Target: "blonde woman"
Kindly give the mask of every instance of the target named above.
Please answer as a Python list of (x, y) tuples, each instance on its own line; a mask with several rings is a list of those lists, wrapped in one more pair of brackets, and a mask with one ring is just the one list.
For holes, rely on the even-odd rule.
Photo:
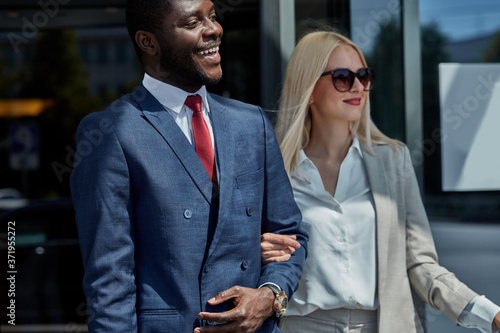
[[(293, 185), (295, 199), (303, 215), (303, 227), (309, 234), (308, 256), (301, 281), (280, 324), (284, 333), (307, 332), (398, 332), (411, 333), (424, 331), (412, 294), (412, 290), (433, 307), (440, 309), (453, 321), (463, 326), (480, 328), (484, 332), (498, 331), (500, 324), (500, 308), (484, 297), (476, 294), (438, 263), (432, 237), (407, 148), (401, 142), (388, 138), (370, 120), (369, 91), (373, 88), (375, 72), (369, 68), (359, 48), (348, 39), (336, 32), (315, 32), (307, 35), (299, 42), (290, 59), (281, 98), (276, 130), (287, 171)], [(263, 263), (287, 260), (297, 245), (292, 237), (264, 234), (261, 243)]]

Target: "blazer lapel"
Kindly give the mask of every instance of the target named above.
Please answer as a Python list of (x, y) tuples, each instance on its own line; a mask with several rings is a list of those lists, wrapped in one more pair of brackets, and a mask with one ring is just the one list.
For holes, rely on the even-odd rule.
[(134, 98), (140, 106), (143, 112), (143, 116), (160, 134), (171, 148), (183, 166), (207, 201), (211, 204), (212, 198), (212, 190), (213, 186), (211, 181), (193, 146), (189, 142), (185, 135), (165, 109), (141, 84), (137, 90), (133, 94)]
[(227, 114), (227, 108), (212, 97), (211, 94), (207, 94), (208, 103), (209, 103), (215, 142), (217, 163), (219, 171), (218, 187), (219, 205), (219, 209), (217, 223), (214, 235), (208, 254), (209, 257), (217, 245), (221, 236), (221, 232), (224, 228), (225, 222), (231, 220), (230, 216), (231, 212), (224, 208), (224, 203), (231, 200), (234, 178), (235, 162), (234, 153), (235, 149), (234, 144), (234, 138), (231, 134), (234, 130), (231, 125), (231, 119)]
[(389, 245), (390, 231), (394, 220), (391, 196), (390, 192), (389, 183), (387, 176), (387, 171), (384, 165), (384, 159), (380, 151), (377, 156), (371, 155), (366, 149), (366, 145), (362, 145), (363, 154), (363, 158), (372, 192), (375, 205), (377, 229), (377, 245), (378, 275), (379, 295), (383, 293), (379, 291), (384, 289), (385, 279), (387, 272), (387, 265)]

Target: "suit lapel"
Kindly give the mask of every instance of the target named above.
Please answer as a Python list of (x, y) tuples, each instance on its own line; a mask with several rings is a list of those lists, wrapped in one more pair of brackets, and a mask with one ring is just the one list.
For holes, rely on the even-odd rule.
[(165, 140), (170, 147), (207, 201), (211, 204), (212, 196), (212, 183), (194, 148), (189, 142), (185, 135), (162, 105), (141, 85), (133, 94), (134, 98), (140, 106), (143, 112), (143, 116), (159, 133)]
[(379, 295), (384, 294), (380, 291), (384, 289), (385, 277), (387, 273), (387, 266), (390, 232), (394, 218), (389, 183), (387, 176), (387, 171), (384, 164), (384, 156), (381, 156), (382, 152), (378, 151), (376, 156), (371, 155), (366, 149), (366, 145), (362, 145), (363, 154), (363, 158), (372, 192), (375, 205), (377, 229), (377, 245), (378, 275)]
[(209, 257), (216, 247), (222, 233), (225, 222), (231, 220), (230, 211), (224, 208), (224, 203), (231, 201), (234, 178), (235, 163), (236, 163), (234, 156), (235, 149), (234, 144), (234, 136), (230, 134), (234, 131), (231, 125), (231, 119), (227, 114), (227, 108), (212, 97), (209, 93), (207, 98), (210, 108), (210, 113), (214, 135), (218, 169), (219, 169), (218, 190), (219, 207), (217, 223), (214, 235), (208, 254)]

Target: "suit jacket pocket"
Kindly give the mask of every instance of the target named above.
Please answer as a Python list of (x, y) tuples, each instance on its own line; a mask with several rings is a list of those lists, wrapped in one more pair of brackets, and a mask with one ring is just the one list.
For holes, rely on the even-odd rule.
[(259, 170), (253, 171), (248, 172), (235, 176), (236, 184), (237, 189), (243, 188), (249, 185), (253, 185), (260, 184), (263, 182), (264, 178), (264, 172), (263, 168), (260, 168)]
[(181, 330), (181, 320), (179, 311), (175, 309), (154, 309), (152, 310), (146, 310), (139, 312), (138, 317), (138, 324), (139, 332), (145, 332), (149, 333), (180, 332)]

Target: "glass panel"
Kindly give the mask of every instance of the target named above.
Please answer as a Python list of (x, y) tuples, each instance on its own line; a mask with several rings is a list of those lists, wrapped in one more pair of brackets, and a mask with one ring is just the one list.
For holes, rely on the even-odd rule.
[(362, 50), (369, 65), (376, 70), (376, 84), (374, 89), (371, 93), (371, 114), (376, 125), (388, 136), (404, 141), (405, 137), (403, 62), (403, 53), (401, 19), (401, 7), (399, 0), (351, 0), (351, 23), (352, 39)]
[[(16, 242), (15, 263), (17, 273), (15, 283), (17, 287), (15, 293), (16, 317), (16, 325), (37, 324), (54, 324), (74, 326), (78, 324), (80, 328), (86, 323), (85, 300), (81, 286), (83, 275), (83, 265), (80, 253), (74, 211), (70, 199), (41, 201), (29, 207), (3, 215), (0, 219), (0, 225), (7, 226), (7, 221), (15, 221)], [(6, 278), (11, 275), (5, 271), (0, 274), (0, 290), (10, 290), (10, 281)], [(7, 319), (9, 298), (3, 297), (0, 302), (1, 306), (0, 315)], [(8, 248), (6, 242), (0, 241), (0, 256), (7, 258)]]
[(311, 30), (318, 29), (325, 27), (329, 28), (333, 27), (345, 33), (349, 33), (350, 24), (349, 7), (349, 2), (344, 0), (296, 0), (295, 3), (296, 27), (296, 35), (298, 39), (305, 33)]
[(260, 96), (260, 61), (259, 57), (260, 53), (259, 2), (258, 0), (233, 0), (229, 1), (219, 1), (215, 2), (216, 7), (220, 22), (224, 30), (223, 40), (220, 49), (222, 60), (222, 64), (223, 76), (220, 82), (214, 87), (209, 87), (209, 91), (249, 103), (259, 105), (261, 104)]
[[(497, 21), (500, 14), (500, 2), (488, 0), (478, 0), (473, 2), (461, 0), (419, 0), (422, 47), (422, 65), (424, 136), (423, 149), (425, 156), (425, 179), (426, 199), (429, 215), (439, 218), (456, 218), (464, 220), (497, 220), (500, 215), (500, 191), (474, 192), (443, 192), (441, 171), (442, 147), (451, 143), (447, 141), (458, 135), (441, 135), (442, 124), (441, 117), (442, 112), (446, 112), (445, 122), (453, 121), (451, 128), (454, 134), (471, 127), (471, 124), (478, 123), (485, 116), (481, 110), (487, 110), (486, 105), (492, 98), (482, 98), (487, 94), (492, 97), (488, 82), (488, 75), (474, 74), (462, 85), (458, 79), (452, 85), (457, 89), (465, 90), (448, 102), (451, 108), (442, 111), (440, 106), (439, 73), (438, 69), (440, 64), (453, 63), (463, 64), (460, 68), (479, 66), (482, 64), (500, 62), (500, 26)], [(479, 129), (467, 140), (468, 144), (462, 146), (463, 160), (472, 155), (469, 147), (477, 138), (484, 137), (484, 131)], [(484, 145), (485, 151), (496, 151), (496, 140), (491, 137), (491, 146)], [(456, 167), (461, 170), (465, 163), (459, 162)], [(491, 76), (492, 82), (498, 82), (499, 78)], [(481, 77), (485, 78), (486, 85), (481, 85)], [(493, 161), (486, 158), (485, 165)], [(456, 95), (456, 91), (452, 91), (450, 96)], [(471, 80), (477, 84), (471, 84)]]
[[(5, 129), (0, 140), (10, 144), (0, 145), (0, 188), (10, 187), (20, 189), (26, 197), (35, 198), (55, 196), (69, 196), (69, 179), (74, 151), (74, 135), (79, 121), (88, 113), (101, 110), (110, 102), (130, 90), (139, 82), (142, 73), (127, 33), (126, 27), (86, 29), (84, 26), (74, 30), (60, 29), (41, 31), (32, 39), (23, 44), (13, 44), (12, 34), (4, 33), (0, 36), (2, 54), (8, 55), (0, 58), (0, 86), (6, 86), (0, 92), (0, 127)], [(28, 164), (12, 163), (16, 157), (26, 161), (32, 160), (34, 155), (40, 163), (32, 167)], [(28, 145), (26, 134), (31, 134), (36, 144)], [(120, 45), (120, 58), (116, 57), (115, 45)], [(7, 133), (11, 134), (7, 139)]]

